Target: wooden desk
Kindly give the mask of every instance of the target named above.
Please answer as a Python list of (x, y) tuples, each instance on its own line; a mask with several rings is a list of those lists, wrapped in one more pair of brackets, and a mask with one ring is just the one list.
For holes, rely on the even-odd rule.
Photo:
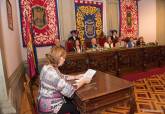
[(74, 96), (74, 101), (78, 107), (81, 113), (82, 114), (90, 114), (94, 111), (106, 108), (107, 105), (113, 105), (116, 103), (118, 103), (123, 100), (130, 99), (132, 98), (132, 89), (133, 85), (129, 82), (125, 80), (119, 78), (109, 74), (104, 73), (100, 71), (97, 71), (90, 84), (85, 85), (77, 91), (75, 97)]

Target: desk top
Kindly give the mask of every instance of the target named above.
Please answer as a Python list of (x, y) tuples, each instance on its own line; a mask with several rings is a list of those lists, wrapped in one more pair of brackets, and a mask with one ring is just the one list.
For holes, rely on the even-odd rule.
[(91, 83), (85, 85), (76, 91), (76, 95), (82, 100), (80, 101), (83, 101), (98, 97), (112, 93), (117, 92), (117, 91), (129, 88), (133, 86), (132, 83), (129, 82), (123, 79), (113, 76), (114, 75), (104, 73), (100, 71), (97, 71), (91, 82)]

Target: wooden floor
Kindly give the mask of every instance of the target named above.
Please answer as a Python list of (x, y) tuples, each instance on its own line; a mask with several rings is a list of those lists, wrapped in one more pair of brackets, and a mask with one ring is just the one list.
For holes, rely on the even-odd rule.
[(29, 103), (27, 99), (27, 95), (26, 97), (25, 92), (22, 97), (21, 108), (20, 114), (32, 114), (32, 113)]
[[(26, 94), (24, 91), (22, 98), (20, 114), (32, 114), (31, 106), (30, 105)], [(33, 87), (33, 94), (35, 97), (36, 99), (38, 92), (38, 88), (35, 84)]]
[[(134, 82), (134, 93), (136, 102), (137, 110), (135, 114), (165, 114), (165, 72), (164, 74), (158, 75), (154, 75), (151, 77), (143, 79), (138, 80)], [(129, 108), (130, 107), (128, 103), (126, 102), (124, 102), (120, 104), (115, 105), (117, 106), (111, 107), (106, 109), (101, 112), (97, 112), (93, 114), (128, 114)], [(23, 100), (21, 107), (21, 114), (32, 114), (30, 108), (28, 101), (25, 94), (22, 97), (22, 102)], [(34, 96), (36, 96), (38, 92), (37, 91), (38, 88), (36, 86), (32, 89), (34, 89)]]

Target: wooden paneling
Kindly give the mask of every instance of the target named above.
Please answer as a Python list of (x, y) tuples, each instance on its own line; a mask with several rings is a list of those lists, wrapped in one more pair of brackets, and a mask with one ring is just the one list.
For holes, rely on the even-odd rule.
[(143, 55), (144, 61), (143, 59), (144, 63), (144, 68), (147, 69), (154, 68), (159, 66), (160, 56), (161, 58), (160, 51), (160, 47), (147, 47), (149, 48), (144, 48), (144, 52), (143, 50), (144, 54), (144, 57)]
[(161, 66), (165, 66), (165, 46), (161, 46), (163, 47), (160, 47), (160, 54), (159, 52), (160, 60), (160, 64)]
[(118, 76), (121, 75), (132, 72), (139, 71), (144, 71), (149, 69), (158, 67), (163, 66), (165, 65), (165, 46), (153, 46), (151, 47), (132, 48), (130, 49), (114, 49), (103, 51), (99, 51), (84, 53), (80, 54), (72, 53), (68, 53), (66, 60), (64, 65), (60, 68), (62, 72), (67, 74), (71, 73), (84, 72), (89, 68), (90, 68), (101, 71), (111, 73)]
[(119, 57), (118, 63), (119, 65), (118, 66), (119, 74), (127, 73), (129, 72), (138, 71), (142, 70), (143, 66), (143, 59), (142, 61), (143, 56), (143, 52), (141, 48), (136, 48), (134, 49), (120, 50), (118, 53), (118, 59)]
[(85, 71), (88, 69), (88, 58), (87, 54), (83, 53), (81, 54), (71, 53), (67, 55), (66, 60), (64, 64), (60, 69), (62, 72), (67, 74), (72, 73), (84, 72)]

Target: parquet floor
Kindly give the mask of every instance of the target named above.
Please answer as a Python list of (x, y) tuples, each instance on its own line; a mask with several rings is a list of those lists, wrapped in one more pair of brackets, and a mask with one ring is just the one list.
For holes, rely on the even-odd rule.
[[(133, 81), (134, 87), (134, 92), (136, 104), (137, 110), (135, 114), (165, 114), (165, 72), (164, 74), (158, 75), (154, 75), (151, 77), (143, 79), (140, 79), (134, 82)], [(103, 112), (102, 114), (128, 114), (129, 106), (127, 103), (122, 103), (124, 104), (118, 104), (118, 105), (108, 109)]]

